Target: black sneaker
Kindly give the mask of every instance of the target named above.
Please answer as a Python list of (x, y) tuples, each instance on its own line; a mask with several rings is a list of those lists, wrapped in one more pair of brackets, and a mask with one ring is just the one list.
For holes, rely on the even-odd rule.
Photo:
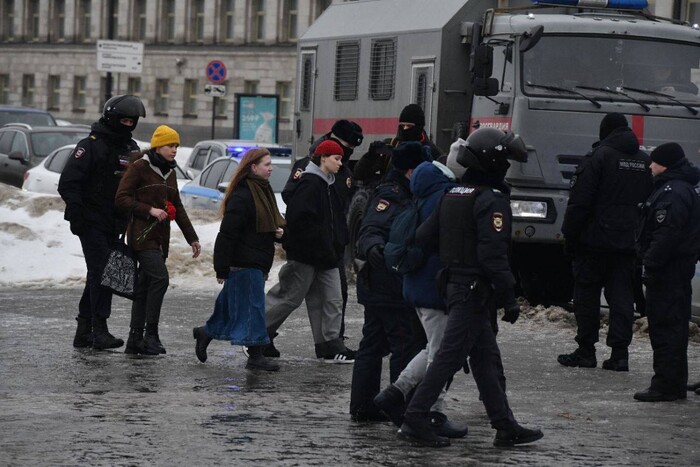
[(543, 437), (542, 431), (538, 429), (528, 429), (523, 427), (516, 423), (509, 428), (497, 430), (493, 445), (499, 447), (510, 447), (516, 445), (531, 443), (540, 439)]
[(324, 363), (337, 364), (350, 364), (354, 363), (355, 356), (355, 352), (348, 349), (344, 351), (340, 352), (333, 355), (328, 355), (321, 357), (321, 358)]
[(595, 355), (583, 355), (578, 348), (577, 350), (570, 354), (562, 354), (558, 356), (557, 361), (562, 365), (569, 367), (596, 368), (597, 362)]
[(438, 412), (430, 412), (430, 424), (433, 431), (439, 436), (452, 439), (465, 437), (468, 432), (468, 428), (466, 424), (460, 424), (450, 421), (445, 414)]
[(414, 443), (430, 447), (447, 447), (451, 444), (449, 439), (438, 435), (432, 430), (430, 421), (426, 419), (427, 420), (417, 420), (405, 421), (397, 432), (397, 436), (401, 439)]
[(626, 359), (613, 360), (612, 358), (605, 360), (602, 364), (602, 368), (606, 370), (625, 372), (628, 372), (629, 370), (628, 360)]

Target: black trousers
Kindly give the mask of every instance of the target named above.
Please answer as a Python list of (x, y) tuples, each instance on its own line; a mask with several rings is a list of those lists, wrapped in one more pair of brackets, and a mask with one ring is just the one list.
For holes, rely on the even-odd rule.
[(606, 344), (617, 353), (621, 353), (626, 357), (627, 349), (631, 341), (634, 316), (634, 290), (635, 256), (631, 254), (599, 253), (589, 253), (578, 256), (573, 262), (574, 288), (574, 311), (577, 322), (577, 333), (576, 340), (581, 350), (589, 354), (595, 353), (594, 344), (599, 341), (600, 318), (600, 297), (603, 290), (609, 306), (609, 328)]
[(354, 362), (351, 389), (350, 414), (374, 413), (378, 411), (372, 400), (380, 392), (383, 357), (390, 355), (389, 369), (390, 369), (389, 379), (392, 384), (399, 376), (401, 372), (417, 353), (425, 347), (426, 343), (425, 335), (414, 308), (407, 306), (396, 307), (365, 306), (365, 320), (362, 331), (363, 335)]
[(416, 391), (406, 411), (406, 419), (427, 418), (431, 407), (445, 384), (463, 365), (468, 355), (470, 369), (476, 383), (488, 416), (494, 429), (510, 426), (515, 420), (508, 403), (504, 388), (505, 384), (500, 352), (496, 340), (486, 297), (477, 287), (472, 290), (471, 284), (463, 280), (458, 283), (449, 281), (446, 288), (446, 294), (449, 316), (442, 342), (434, 360)]
[(339, 338), (344, 339), (345, 323), (345, 317), (348, 298), (348, 288), (347, 275), (345, 261), (344, 257), (342, 257), (338, 265), (339, 270), (341, 287), (342, 305), (342, 312), (341, 325), (339, 333)]
[(111, 312), (112, 294), (111, 290), (101, 285), (101, 277), (112, 247), (117, 240), (117, 236), (94, 228), (89, 228), (87, 232), (79, 237), (81, 244), (87, 268), (86, 283), (79, 304), (79, 317), (89, 319), (106, 319), (110, 317)]
[(144, 328), (146, 324), (158, 324), (164, 297), (169, 284), (169, 275), (161, 249), (138, 251), (137, 256), (139, 267), (139, 274), (135, 297), (132, 303), (130, 328)]
[(688, 377), (687, 351), (689, 332), (689, 321), (691, 317), (691, 283), (695, 269), (695, 258), (687, 260), (672, 261), (658, 271), (654, 271), (650, 281), (647, 285), (647, 312), (651, 345), (653, 350), (653, 361), (654, 375), (651, 382), (651, 388), (667, 394), (685, 394)]

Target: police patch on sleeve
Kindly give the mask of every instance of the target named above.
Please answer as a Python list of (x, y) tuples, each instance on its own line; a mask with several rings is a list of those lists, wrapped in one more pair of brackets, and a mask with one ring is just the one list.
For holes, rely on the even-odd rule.
[(294, 180), (298, 180), (301, 176), (303, 172), (303, 169), (299, 168), (294, 172), (293, 178)]
[(499, 212), (494, 212), (492, 215), (492, 226), (496, 232), (502, 232), (504, 223), (503, 218), (503, 214)]
[(578, 176), (575, 174), (571, 176), (570, 183), (570, 188), (573, 188), (575, 185), (577, 181)]
[(73, 156), (77, 159), (81, 158), (84, 153), (85, 153), (85, 149), (81, 147), (76, 147), (76, 148), (73, 153)]
[(666, 220), (667, 214), (667, 210), (665, 209), (661, 209), (656, 211), (655, 216), (657, 223), (661, 224)]
[(347, 177), (346, 180), (346, 185), (349, 190), (352, 186), (352, 179), (351, 177)]
[(390, 205), (390, 202), (383, 199), (380, 199), (377, 204), (375, 208), (376, 212), (382, 212), (386, 210)]

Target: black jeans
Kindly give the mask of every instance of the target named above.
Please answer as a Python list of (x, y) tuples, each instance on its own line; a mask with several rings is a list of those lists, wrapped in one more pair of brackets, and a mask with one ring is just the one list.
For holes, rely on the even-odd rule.
[(651, 345), (653, 350), (653, 363), (654, 375), (651, 382), (651, 388), (667, 394), (685, 395), (688, 373), (687, 352), (689, 332), (689, 322), (691, 315), (691, 282), (695, 269), (695, 260), (673, 261), (654, 274), (647, 286), (647, 312)]
[(117, 236), (94, 228), (89, 228), (87, 232), (79, 237), (81, 244), (87, 268), (86, 283), (78, 306), (79, 310), (79, 317), (87, 319), (106, 319), (110, 317), (111, 313), (112, 294), (111, 290), (101, 285), (101, 277), (112, 247), (117, 240)]
[(351, 390), (350, 413), (355, 414), (379, 412), (372, 400), (380, 391), (383, 356), (390, 354), (390, 382), (395, 382), (400, 373), (419, 351), (425, 347), (426, 341), (425, 334), (413, 308), (407, 306), (397, 307), (365, 306), (365, 320), (362, 331), (363, 335), (354, 362)]
[(609, 306), (609, 328), (605, 344), (625, 357), (632, 338), (632, 330), (634, 318), (634, 290), (635, 256), (631, 254), (601, 253), (590, 253), (578, 256), (573, 263), (573, 272), (575, 281), (574, 292), (574, 311), (577, 322), (577, 333), (576, 340), (581, 350), (590, 355), (595, 354), (595, 343), (599, 341), (600, 318), (600, 297), (603, 290)]
[(477, 288), (471, 290), (471, 285), (463, 280), (459, 282), (448, 282), (446, 292), (449, 316), (442, 342), (436, 356), (418, 387), (406, 411), (406, 421), (429, 417), (429, 411), (446, 382), (462, 367), (468, 355), (471, 372), (476, 383), (488, 416), (494, 429), (511, 425), (515, 420), (508, 403), (504, 388), (505, 384), (500, 353), (496, 340), (486, 298)]
[(151, 324), (158, 324), (163, 300), (169, 284), (169, 274), (165, 264), (165, 260), (160, 250), (146, 250), (137, 252), (137, 257), (139, 265), (139, 274), (136, 292), (132, 305), (130, 328), (144, 328), (146, 323)]

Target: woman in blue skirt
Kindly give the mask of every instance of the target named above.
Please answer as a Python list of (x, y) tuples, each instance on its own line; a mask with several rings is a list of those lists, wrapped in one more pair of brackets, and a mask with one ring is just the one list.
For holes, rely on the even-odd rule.
[(274, 243), (283, 237), (285, 221), (278, 210), (274, 194), (269, 183), (273, 167), (270, 154), (266, 149), (256, 148), (245, 153), (226, 191), (222, 206), (223, 217), (214, 247), (214, 267), (218, 282), (225, 285), (217, 298), (213, 313), (204, 326), (192, 329), (196, 343), (196, 356), (203, 363), (207, 358), (206, 349), (212, 339), (226, 340), (234, 344), (248, 347), (248, 360), (245, 368), (276, 371), (280, 366), (262, 355), (262, 347), (270, 342), (265, 324), (265, 297), (264, 284), (272, 264), (275, 250)]

